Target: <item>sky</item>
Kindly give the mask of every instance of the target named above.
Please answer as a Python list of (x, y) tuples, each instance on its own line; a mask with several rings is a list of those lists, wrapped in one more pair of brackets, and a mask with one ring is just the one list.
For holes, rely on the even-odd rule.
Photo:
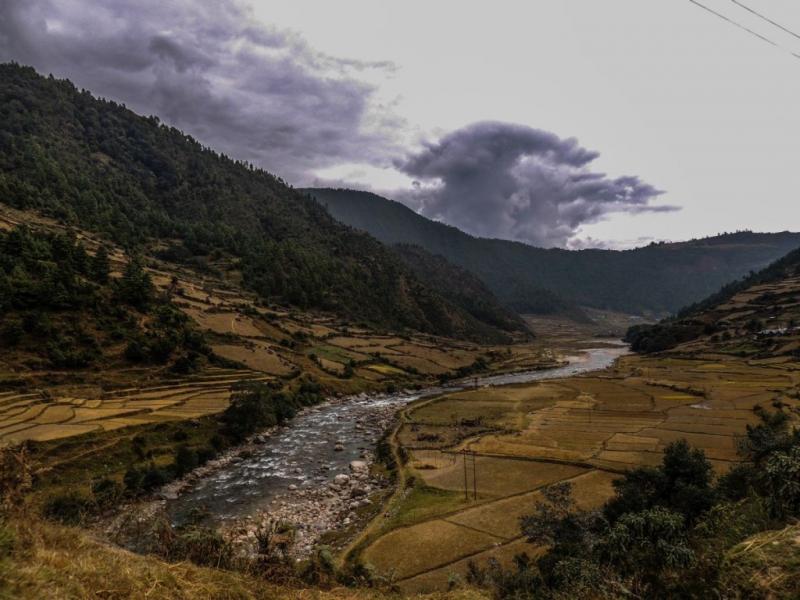
[(1, 0), (0, 5), (0, 58), (32, 65), (181, 128), (212, 147), (257, 164), (296, 185), (335, 185), (374, 190), (476, 235), (513, 239), (543, 246), (625, 248), (660, 240), (678, 240), (742, 229), (762, 231), (800, 230), (800, 55), (800, 38), (760, 19), (741, 4), (800, 34), (800, 4), (795, 0), (698, 0), (771, 41), (760, 39), (687, 0), (545, 0), (480, 2), (443, 0), (394, 3), (359, 0), (213, 1), (157, 0)]

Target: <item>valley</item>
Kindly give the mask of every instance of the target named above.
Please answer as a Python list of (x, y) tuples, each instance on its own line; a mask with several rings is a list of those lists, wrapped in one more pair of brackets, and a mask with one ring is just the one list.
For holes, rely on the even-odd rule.
[[(28, 444), (35, 479), (29, 501), (40, 510), (60, 493), (91, 498), (100, 479), (123, 485), (144, 451), (150, 465), (169, 472), (178, 447), (190, 447), (200, 456), (220, 432), (219, 419), (248, 385), (300, 391), (311, 381), (323, 391), (323, 404), (302, 409), (291, 419), (206, 459), (207, 465), (172, 484), (167, 479), (125, 509), (183, 525), (198, 509), (241, 552), (252, 554), (255, 533), (266, 524), (279, 523), (292, 529), (292, 560), (306, 560), (320, 543), (331, 547), (343, 569), (367, 564), (377, 577), (406, 594), (441, 593), (464, 584), (473, 568), (513, 568), (517, 556), (544, 557), (548, 547), (530, 543), (520, 531), (520, 519), (532, 512), (552, 485), (569, 484), (577, 510), (598, 510), (615, 497), (614, 481), (633, 469), (658, 466), (668, 445), (681, 439), (702, 450), (719, 478), (741, 463), (740, 440), (768, 412), (780, 409), (796, 420), (800, 410), (800, 368), (794, 356), (798, 278), (784, 277), (736, 290), (715, 307), (718, 326), (659, 355), (631, 356), (618, 340), (625, 330), (648, 332), (640, 317), (588, 309), (591, 321), (556, 315), (528, 315), (525, 323), (539, 335), (508, 345), (480, 344), (418, 333), (397, 333), (351, 322), (335, 315), (264, 303), (237, 285), (235, 275), (202, 274), (150, 255), (144, 263), (157, 293), (167, 298), (206, 339), (211, 352), (191, 373), (180, 374), (168, 366), (121, 366), (113, 346), (105, 351), (102, 369), (54, 370), (9, 347), (2, 351), (0, 444)], [(2, 228), (12, 230), (22, 223), (36, 231), (66, 231), (62, 225), (39, 215), (3, 208)], [(94, 525), (95, 533), (136, 549), (129, 533), (108, 529), (108, 515)], [(121, 248), (102, 242), (109, 251), (112, 281), (122, 278), (127, 259)], [(93, 233), (71, 229), (92, 254), (102, 245)], [(754, 331), (753, 320), (774, 325), (769, 332)], [(386, 448), (376, 457), (376, 445), (387, 430)]]
[[(17, 63), (2, 63), (0, 75), (0, 598), (217, 598), (378, 599), (418, 596), (447, 600), (682, 597), (796, 597), (800, 493), (800, 234), (741, 231), (680, 242), (656, 242), (630, 250), (541, 248), (515, 241), (475, 237), (374, 194), (344, 189), (298, 188), (249, 162), (223, 155), (172, 126)], [(605, 200), (636, 212), (649, 205), (624, 200), (638, 178), (611, 180), (582, 170), (595, 156), (586, 150), (570, 169), (573, 184), (623, 186)]]
[[(16, 389), (0, 395), (0, 443), (17, 443), (25, 440), (44, 441), (95, 431), (105, 431), (127, 426), (199, 417), (224, 411), (234, 385), (243, 381), (262, 382), (291, 382), (302, 373), (316, 379), (332, 393), (351, 393), (435, 381), (471, 367), (479, 357), (490, 369), (501, 372), (546, 367), (555, 364), (554, 354), (541, 343), (522, 343), (508, 348), (422, 335), (398, 335), (350, 323), (332, 315), (263, 305), (255, 295), (242, 290), (234, 281), (210, 275), (203, 276), (179, 266), (150, 258), (147, 270), (158, 293), (170, 295), (173, 304), (207, 337), (210, 349), (221, 360), (192, 375), (179, 376), (166, 369), (125, 365), (121, 368), (84, 371), (77, 375), (68, 371), (37, 368), (29, 356), (10, 347), (0, 353), (0, 381)], [(21, 224), (44, 231), (67, 232), (67, 228), (50, 219), (0, 206), (0, 228), (11, 230)], [(111, 250), (112, 278), (120, 278), (125, 264), (124, 252), (104, 242)], [(90, 252), (96, 252), (102, 242), (83, 230), (77, 235)]]

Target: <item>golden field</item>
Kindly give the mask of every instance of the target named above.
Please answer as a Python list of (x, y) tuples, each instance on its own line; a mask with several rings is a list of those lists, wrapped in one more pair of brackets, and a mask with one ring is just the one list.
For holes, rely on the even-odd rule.
[(737, 462), (737, 439), (744, 434), (746, 425), (758, 422), (757, 407), (769, 410), (781, 403), (792, 408), (800, 406), (796, 393), (800, 380), (796, 361), (762, 363), (726, 356), (724, 361), (705, 358), (625, 356), (611, 369), (582, 377), (460, 392), (421, 403), (406, 410), (394, 440), (408, 458), (404, 482), (411, 490), (399, 494), (389, 512), (374, 523), (374, 532), (353, 552), (383, 572), (393, 574), (402, 590), (416, 592), (446, 589), (448, 583), (463, 577), (470, 559), (479, 563), (493, 557), (506, 564), (521, 551), (535, 556), (540, 550), (526, 543), (519, 533), (519, 517), (532, 513), (542, 488), (558, 481), (570, 481), (579, 507), (598, 508), (613, 495), (612, 481), (631, 467), (659, 464), (665, 445), (682, 438), (703, 449), (719, 474)]

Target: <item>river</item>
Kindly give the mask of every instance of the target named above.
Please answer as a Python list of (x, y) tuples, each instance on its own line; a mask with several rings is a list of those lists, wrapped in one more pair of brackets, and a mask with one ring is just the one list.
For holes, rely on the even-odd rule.
[[(348, 472), (351, 461), (367, 458), (398, 410), (403, 406), (417, 399), (474, 386), (474, 379), (460, 384), (387, 394), (363, 395), (326, 402), (301, 413), (286, 426), (275, 430), (258, 445), (250, 456), (236, 461), (202, 479), (176, 499), (168, 502), (167, 510), (175, 523), (183, 522), (194, 509), (202, 508), (213, 522), (219, 523), (251, 516), (267, 508), (275, 498), (285, 496), (287, 492), (323, 487), (338, 474)], [(627, 346), (586, 349), (583, 354), (569, 357), (567, 365), (550, 369), (486, 376), (478, 379), (478, 385), (502, 385), (566, 377), (606, 368), (627, 351)]]

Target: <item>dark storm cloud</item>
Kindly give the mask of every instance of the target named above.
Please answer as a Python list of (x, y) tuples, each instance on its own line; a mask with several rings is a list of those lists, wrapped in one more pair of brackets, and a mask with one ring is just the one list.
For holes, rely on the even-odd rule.
[(633, 213), (676, 210), (668, 206), (651, 206), (650, 202), (663, 192), (637, 178), (628, 176), (612, 179), (588, 169), (599, 154), (582, 148), (575, 139), (562, 139), (551, 133), (520, 125), (495, 122), (480, 122), (450, 133), (396, 166), (421, 182), (413, 192), (401, 194), (400, 198), (428, 217), (443, 221), (480, 236), (518, 240), (545, 247), (564, 246), (576, 235), (581, 225), (596, 222), (610, 213)]
[(0, 60), (31, 64), (40, 71), (72, 79), (80, 87), (123, 102), (138, 112), (153, 114), (195, 136), (199, 140), (234, 157), (249, 160), (293, 181), (303, 182), (310, 170), (348, 161), (384, 162), (394, 149), (391, 141), (397, 122), (371, 105), (374, 89), (358, 77), (364, 70), (393, 68), (391, 64), (338, 59), (317, 52), (296, 34), (260, 25), (245, 6), (233, 0), (194, 2), (187, 0), (106, 0), (2, 0), (0, 7)]

